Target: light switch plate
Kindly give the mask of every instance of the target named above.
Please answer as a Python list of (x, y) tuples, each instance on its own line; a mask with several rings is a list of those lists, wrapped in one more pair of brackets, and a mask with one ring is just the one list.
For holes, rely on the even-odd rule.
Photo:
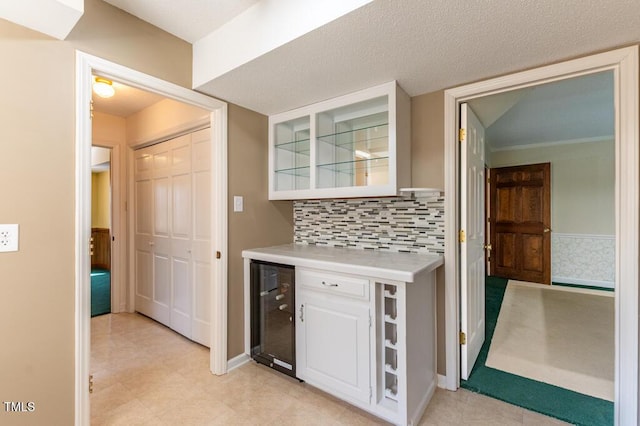
[(243, 210), (243, 197), (241, 196), (234, 196), (234, 212), (242, 212)]
[(19, 232), (19, 228), (18, 224), (0, 224), (0, 252), (13, 252), (18, 251)]

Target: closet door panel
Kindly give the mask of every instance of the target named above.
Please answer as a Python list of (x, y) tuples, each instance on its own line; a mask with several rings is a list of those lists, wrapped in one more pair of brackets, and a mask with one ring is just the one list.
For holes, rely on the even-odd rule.
[(169, 324), (170, 318), (171, 290), (171, 267), (168, 255), (154, 252), (153, 261), (153, 302), (152, 317), (162, 323)]
[(211, 171), (206, 171), (194, 172), (193, 179), (194, 194), (196, 194), (195, 201), (194, 230), (194, 239), (202, 241), (210, 241), (211, 235)]
[(209, 262), (195, 262), (195, 268), (194, 266), (195, 275), (194, 279), (195, 285), (195, 291), (198, 297), (195, 299), (194, 314), (194, 320), (204, 323), (210, 323), (210, 299), (211, 295), (210, 290), (211, 287), (210, 282), (211, 270)]
[(187, 258), (181, 258), (173, 256), (172, 261), (173, 296), (171, 308), (171, 320), (170, 327), (187, 337), (191, 337), (191, 308), (192, 290), (190, 272), (189, 274), (191, 260)]
[(136, 263), (136, 295), (144, 298), (149, 301), (153, 298), (152, 279), (152, 255), (148, 252), (140, 251), (136, 251), (136, 257), (135, 255)]
[(160, 177), (153, 180), (153, 218), (154, 236), (161, 236), (168, 237), (169, 233), (169, 192), (170, 182), (169, 177)]
[(173, 176), (172, 181), (172, 237), (177, 238), (175, 237), (190, 239), (191, 235), (192, 222), (191, 177), (190, 173), (181, 175)]
[(210, 129), (203, 129), (192, 134), (192, 175), (194, 204), (193, 227), (193, 266), (194, 284), (193, 339), (206, 346), (210, 346), (211, 273), (211, 260), (213, 256), (211, 249), (212, 189), (211, 184), (211, 152)]

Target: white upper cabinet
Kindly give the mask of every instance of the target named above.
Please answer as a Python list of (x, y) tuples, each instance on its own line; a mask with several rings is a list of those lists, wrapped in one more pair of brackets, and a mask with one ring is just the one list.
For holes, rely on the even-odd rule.
[(269, 200), (287, 199), (337, 198), (397, 195), (399, 188), (410, 186), (410, 99), (395, 81), (358, 92), (269, 117)]

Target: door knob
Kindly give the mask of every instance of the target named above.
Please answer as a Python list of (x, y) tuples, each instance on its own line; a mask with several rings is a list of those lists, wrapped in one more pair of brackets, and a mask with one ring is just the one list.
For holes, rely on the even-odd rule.
[(545, 233), (547, 233), (551, 231), (550, 228), (546, 228), (542, 231)]

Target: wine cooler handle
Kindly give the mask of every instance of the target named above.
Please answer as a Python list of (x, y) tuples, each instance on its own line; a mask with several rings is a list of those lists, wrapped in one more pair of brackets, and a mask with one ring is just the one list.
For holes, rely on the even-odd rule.
[(300, 318), (301, 322), (304, 322), (304, 305), (301, 305), (300, 308)]

